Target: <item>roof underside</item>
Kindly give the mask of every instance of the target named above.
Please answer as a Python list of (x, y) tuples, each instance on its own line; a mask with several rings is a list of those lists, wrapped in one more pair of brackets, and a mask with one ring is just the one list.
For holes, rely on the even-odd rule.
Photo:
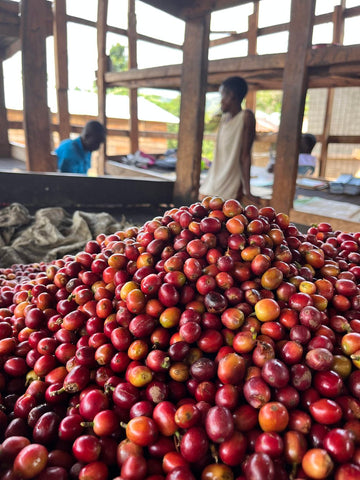
[(142, 1), (167, 13), (184, 20), (188, 18), (193, 18), (210, 12), (227, 8), (241, 5), (249, 2), (249, 0), (172, 0), (142, 0)]
[(1, 0), (0, 3), (0, 58), (5, 58), (9, 56), (12, 45), (19, 41), (18, 40), (20, 35), (19, 3), (13, 1), (5, 0)]

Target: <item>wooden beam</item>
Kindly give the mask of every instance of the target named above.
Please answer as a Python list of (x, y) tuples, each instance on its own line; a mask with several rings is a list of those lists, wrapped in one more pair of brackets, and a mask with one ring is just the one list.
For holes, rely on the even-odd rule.
[(331, 144), (335, 144), (333, 143), (340, 144), (338, 143), (345, 144), (356, 144), (360, 143), (360, 135), (329, 135), (328, 139), (328, 143)]
[(325, 177), (326, 165), (327, 156), (328, 148), (328, 139), (330, 131), (331, 120), (333, 107), (334, 93), (335, 93), (333, 88), (327, 90), (327, 95), (325, 113), (323, 131), (322, 136), (321, 151), (319, 161), (319, 176)]
[(15, 15), (18, 15), (19, 13), (19, 3), (17, 3), (14, 1), (4, 0), (0, 0), (0, 11), (1, 15), (4, 13), (11, 13)]
[[(97, 37), (98, 59), (97, 81), (98, 95), (98, 115), (99, 121), (103, 124), (106, 130), (106, 94), (105, 73), (107, 69), (106, 42), (106, 31), (108, 4), (108, 0), (103, 0), (98, 2), (97, 27)], [(98, 175), (104, 175), (105, 171), (106, 149), (106, 140), (100, 147), (98, 153)]]
[(239, 6), (244, 4), (249, 3), (249, 0), (215, 0), (212, 10), (215, 11), (232, 7)]
[[(182, 8), (180, 2), (170, 2), (167, 0), (144, 0), (144, 3), (148, 3), (147, 4), (164, 11), (176, 17), (181, 17), (181, 10)], [(181, 0), (184, 1), (188, 1), (186, 0)]]
[(289, 60), (284, 67), (283, 96), (281, 119), (278, 136), (277, 151), (274, 173), (274, 182), (272, 204), (275, 210), (288, 213), (292, 207), (295, 190), (298, 163), (299, 141), (301, 132), (307, 85), (307, 52), (311, 43), (314, 13), (315, 9), (315, 0), (304, 0), (300, 2), (292, 2), (291, 11), (291, 22), (289, 34), (289, 43), (287, 56)]
[(181, 87), (180, 125), (179, 127), (176, 178), (174, 189), (174, 201), (178, 204), (186, 204), (196, 201), (198, 195), (204, 122), (206, 86), (208, 59), (208, 49), (210, 25), (210, 14), (203, 17), (186, 21), (184, 48), (184, 57)]
[[(162, 46), (175, 49), (182, 50), (183, 47), (182, 44), (178, 44), (171, 42), (165, 41), (160, 39), (149, 37), (149, 36), (138, 33), (136, 35), (136, 39)], [(110, 32), (110, 27), (109, 30)]]
[[(182, 49), (182, 45), (175, 43), (167, 41), (162, 40), (157, 38), (149, 37), (149, 36), (137, 33), (137, 39), (167, 47), (177, 49)], [(78, 17), (77, 16), (67, 15), (67, 21), (79, 24), (96, 28), (97, 25), (96, 22)], [(116, 27), (111, 25), (107, 25), (107, 31), (113, 33), (127, 37), (128, 33), (127, 29)]]
[[(250, 56), (215, 60), (209, 62), (208, 71), (208, 91), (216, 91), (225, 77), (232, 75), (242, 75), (253, 89), (282, 89), (283, 73), (287, 54), (281, 53), (278, 54), (254, 55)], [(358, 61), (360, 57), (360, 45), (342, 46), (337, 45), (308, 50), (307, 59), (309, 65), (308, 72), (309, 88), (318, 88), (342, 86), (360, 86), (360, 65)], [(127, 87), (148, 87), (176, 89), (180, 89), (181, 65), (169, 65), (136, 70), (132, 69), (124, 72), (106, 72), (105, 77), (106, 82), (109, 87), (119, 85)]]
[(11, 37), (15, 39), (19, 37), (20, 33), (20, 27), (19, 23), (17, 24), (7, 23), (2, 19), (1, 18), (0, 27), (0, 36), (5, 37)]
[(120, 205), (125, 210), (127, 205), (153, 205), (170, 204), (172, 199), (173, 182), (166, 179), (160, 179), (155, 177), (146, 179), (113, 177), (109, 176), (96, 177), (78, 174), (42, 173), (26, 172), (22, 173), (0, 172), (0, 204), (18, 202), (32, 209), (47, 207), (59, 207), (75, 209), (83, 208), (108, 209), (112, 207), (119, 209)]
[[(268, 69), (284, 68), (286, 58), (286, 54), (280, 53), (281, 54), (254, 55), (243, 57), (230, 58), (210, 61), (208, 65), (208, 71), (209, 75), (219, 73), (223, 75), (234, 72), (241, 72), (241, 74), (250, 71), (260, 71)], [(107, 72), (105, 75), (105, 80), (108, 86), (122, 85), (127, 86), (129, 81), (140, 84), (144, 80), (163, 80), (163, 86), (169, 79), (173, 78), (177, 80), (179, 85), (179, 81), (182, 71), (182, 65), (168, 65), (166, 66), (154, 67), (143, 69), (133, 69), (122, 72)]]
[(54, 0), (54, 25), (53, 29), (54, 33), (55, 63), (56, 87), (58, 115), (59, 131), (60, 141), (69, 138), (70, 134), (70, 119), (68, 101), (68, 68), (67, 45), (66, 9), (66, 0)]
[[(129, 69), (137, 69), (137, 49), (136, 26), (135, 0), (128, 0), (128, 30), (129, 34), (128, 38), (129, 46)], [(139, 132), (138, 121), (137, 88), (130, 88), (129, 94), (130, 112), (130, 152), (135, 153), (139, 148)]]
[(24, 111), (24, 126), (26, 149), (26, 166), (28, 170), (45, 172), (54, 171), (56, 167), (50, 153), (51, 148), (50, 137), (50, 119), (47, 101), (47, 77), (46, 54), (46, 34), (47, 2), (43, 0), (29, 0), (21, 2), (21, 33)]
[(359, 223), (344, 219), (327, 216), (319, 215), (315, 213), (304, 212), (294, 209), (290, 209), (290, 220), (291, 222), (309, 226), (313, 224), (318, 224), (322, 222), (326, 222), (330, 224), (334, 231), (338, 230), (346, 232), (357, 232), (359, 229)]
[(247, 3), (249, 3), (249, 0), (181, 0), (181, 3), (177, 0), (172, 1), (166, 0), (142, 0), (146, 3), (162, 10), (174, 16), (184, 19), (184, 20), (198, 17), (210, 12), (240, 5)]
[(354, 63), (357, 64), (359, 63), (360, 48), (359, 44), (355, 45), (350, 45), (346, 46), (338, 45), (331, 45), (317, 48), (313, 48), (308, 51), (308, 55), (307, 62), (309, 67), (321, 67), (342, 64)]
[[(290, 25), (289, 21), (285, 23), (279, 24), (258, 28), (257, 33), (257, 37), (283, 32), (289, 30)], [(228, 36), (215, 39), (210, 42), (210, 47), (221, 45), (248, 38), (248, 32), (240, 32), (238, 33), (232, 33)], [(314, 17), (314, 25), (319, 25), (332, 22), (332, 12), (323, 14)], [(360, 7), (352, 7), (354, 8), (344, 9), (344, 18), (349, 18), (355, 16), (360, 15)]]
[[(259, 2), (255, 0), (254, 5), (254, 10), (253, 14), (248, 17), (248, 55), (257, 55), (257, 32), (258, 26), (259, 6)], [(246, 108), (250, 109), (255, 113), (256, 107), (256, 90), (252, 90), (247, 93), (246, 99)]]
[[(360, 6), (356, 6), (358, 7), (346, 8), (344, 11), (344, 18), (350, 18), (355, 16), (359, 16), (360, 14)], [(342, 4), (343, 6), (343, 3)]]
[(4, 86), (3, 63), (4, 62), (0, 62), (0, 156), (4, 158), (10, 157), (10, 145), (8, 135), (8, 127), (7, 112), (5, 104)]
[(21, 49), (21, 42), (20, 38), (19, 38), (6, 47), (2, 53), (1, 51), (1, 56), (4, 60), (11, 57)]
[[(327, 97), (325, 114), (322, 138), (320, 158), (319, 161), (319, 176), (325, 177), (327, 157), (328, 151), (328, 142), (330, 131), (334, 100), (334, 95), (335, 93), (333, 88), (327, 90)], [(344, 29), (344, 19), (343, 15), (344, 7), (344, 1), (341, 5), (335, 7), (333, 15), (333, 43), (343, 43)]]
[(308, 88), (326, 88), (354, 86), (360, 86), (360, 65), (357, 66), (356, 70), (350, 71), (349, 66), (344, 65), (343, 68), (333, 68), (323, 69), (325, 68), (317, 69), (311, 69), (309, 73), (309, 79)]

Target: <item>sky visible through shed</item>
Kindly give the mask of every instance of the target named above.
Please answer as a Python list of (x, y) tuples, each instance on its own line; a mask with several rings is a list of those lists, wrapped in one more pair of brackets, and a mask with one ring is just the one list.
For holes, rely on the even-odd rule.
[[(68, 55), (69, 89), (93, 90), (97, 65), (97, 52), (96, 29), (68, 22)], [(139, 33), (179, 44), (183, 44), (185, 23), (138, 0), (136, 4), (137, 29)], [(223, 36), (225, 31), (242, 32), (247, 31), (248, 17), (253, 12), (253, 4), (249, 3), (244, 5), (230, 8), (212, 13), (211, 21), (211, 31), (220, 33), (211, 33), (211, 40)], [(182, 62), (182, 51), (138, 41), (138, 69), (162, 65), (177, 64)], [(291, 0), (261, 0), (259, 6), (259, 27), (288, 22), (290, 18), (290, 10)], [(8, 107), (9, 99), (16, 93), (18, 101), (22, 102), (21, 71), (21, 55), (19, 53), (4, 62), (5, 99)], [(67, 14), (85, 19), (96, 21), (98, 0), (67, 0)], [(287, 48), (288, 32), (259, 37), (257, 48), (259, 54), (285, 52)], [(209, 52), (209, 60), (247, 55), (247, 39), (235, 42), (211, 48)], [(108, 0), (108, 24), (114, 26), (126, 29), (128, 0)], [(344, 45), (360, 43), (359, 17), (345, 19)], [(314, 26), (313, 44), (332, 43), (332, 23)], [(48, 37), (47, 42), (48, 72), (48, 89), (55, 90), (54, 52), (53, 37)], [(316, 15), (331, 12), (340, 4), (342, 0), (316, 0)], [(107, 33), (107, 48), (108, 54), (112, 45), (119, 43), (127, 47), (127, 37)], [(360, 0), (346, 0), (346, 8), (360, 6)]]

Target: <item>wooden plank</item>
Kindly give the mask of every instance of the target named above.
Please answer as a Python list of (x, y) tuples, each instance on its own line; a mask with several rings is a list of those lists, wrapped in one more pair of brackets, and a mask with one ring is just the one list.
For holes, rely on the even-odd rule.
[(182, 7), (180, 3), (186, 2), (189, 0), (182, 0), (182, 2), (171, 2), (167, 0), (144, 0), (144, 3), (146, 3), (154, 7), (164, 11), (172, 15), (180, 18), (181, 17), (181, 13)]
[[(231, 33), (230, 35), (216, 39), (210, 41), (210, 47), (222, 45), (247, 38), (249, 32), (240, 32), (238, 33)], [(276, 33), (284, 32), (289, 30), (290, 24), (289, 22), (280, 24), (272, 25), (260, 28), (258, 28), (257, 32), (257, 36), (259, 37)], [(332, 12), (323, 14), (314, 17), (314, 25), (319, 25), (331, 22), (332, 20)], [(349, 18), (355, 16), (360, 15), (360, 7), (352, 7), (354, 8), (344, 9), (344, 18)]]
[[(106, 72), (105, 77), (106, 84), (110, 87), (118, 85), (129, 86), (148, 86), (153, 82), (156, 87), (159, 87), (167, 85), (171, 88), (177, 88), (180, 84), (180, 79), (182, 71), (182, 65), (168, 65), (166, 66), (154, 67), (143, 69), (132, 69), (122, 72)], [(267, 70), (280, 69), (284, 69), (286, 55), (282, 53), (278, 54), (254, 55), (243, 57), (215, 60), (209, 62), (208, 69), (208, 84), (212, 83), (211, 79), (213, 75), (220, 74), (223, 78), (234, 72), (240, 73), (245, 79), (246, 72), (254, 72)]]
[(351, 71), (349, 66), (344, 65), (340, 68), (330, 67), (332, 68), (311, 69), (309, 73), (309, 79), (308, 88), (326, 88), (354, 86), (360, 86), (360, 65), (357, 65), (356, 71)]
[(17, 3), (14, 1), (4, 0), (0, 0), (0, 12), (1, 14), (6, 13), (11, 13), (15, 15), (18, 15), (19, 13), (19, 3)]
[(0, 203), (5, 204), (20, 202), (27, 207), (36, 208), (59, 206), (78, 209), (85, 208), (109, 208), (113, 206), (151, 204), (151, 205), (170, 204), (172, 200), (173, 181), (154, 178), (141, 179), (137, 178), (122, 178), (118, 176), (111, 177), (107, 176), (94, 177), (76, 174), (42, 173), (26, 172), (22, 173), (0, 172)]
[[(98, 119), (103, 124), (106, 130), (106, 94), (105, 73), (107, 69), (106, 42), (106, 29), (108, 5), (108, 0), (103, 0), (98, 2), (97, 27), (97, 37), (98, 59), (97, 81), (98, 95)], [(100, 147), (98, 153), (98, 174), (103, 175), (105, 171), (106, 147), (106, 140)]]
[[(136, 26), (135, 0), (128, 0), (128, 30), (129, 34), (128, 38), (129, 46), (129, 69), (137, 69), (137, 49)], [(139, 148), (139, 137), (138, 116), (137, 93), (137, 88), (131, 88), (129, 92), (130, 114), (130, 152), (135, 153)]]
[(144, 0), (144, 3), (146, 3), (162, 10), (174, 16), (184, 19), (184, 20), (197, 17), (213, 11), (219, 10), (244, 4), (249, 2), (249, 0), (181, 0), (181, 3), (177, 0)]
[[(213, 83), (211, 79), (217, 74), (224, 76), (231, 74), (233, 72), (240, 72), (245, 77), (247, 72), (254, 72), (259, 78), (259, 82), (261, 82), (262, 72), (266, 70), (278, 70), (279, 75), (275, 80), (282, 81), (282, 71), (285, 65), (286, 54), (281, 53), (279, 54), (253, 55), (246, 57), (222, 59), (210, 61), (208, 68), (209, 75), (208, 82), (209, 84)], [(326, 68), (338, 69), (343, 65), (345, 69), (358, 68), (360, 55), (360, 45), (340, 46), (333, 45), (315, 49), (309, 49), (307, 57), (310, 79), (316, 87), (320, 86), (314, 77), (318, 76), (323, 68), (324, 76), (328, 76)], [(105, 76), (106, 83), (110, 86), (119, 85), (130, 86), (141, 86), (143, 81), (147, 87), (153, 81), (157, 87), (167, 85), (171, 88), (175, 88), (180, 84), (181, 65), (169, 65), (167, 66), (155, 67), (143, 69), (130, 70), (125, 72), (107, 72)]]
[[(327, 89), (327, 97), (323, 130), (321, 147), (321, 151), (319, 161), (319, 175), (325, 178), (327, 156), (328, 152), (328, 140), (329, 136), (333, 109), (334, 99), (334, 89)], [(340, 6), (336, 6), (334, 10), (333, 17), (333, 43), (343, 43), (344, 29), (344, 19), (343, 15), (344, 7), (344, 1)]]
[(274, 182), (272, 204), (277, 211), (288, 213), (292, 207), (295, 190), (298, 160), (298, 146), (301, 132), (307, 85), (307, 67), (306, 62), (308, 49), (311, 43), (314, 11), (315, 11), (315, 0), (304, 0), (300, 2), (292, 2), (291, 13), (291, 24), (289, 33), (288, 60), (284, 68), (283, 91), (283, 97), (281, 119), (278, 136), (276, 161), (274, 171)]
[(206, 85), (208, 58), (208, 48), (210, 25), (210, 15), (186, 21), (184, 48), (184, 57), (181, 90), (180, 123), (179, 129), (176, 174), (177, 174), (174, 191), (174, 201), (178, 204), (186, 204), (196, 201), (198, 195), (204, 122)]
[(346, 220), (339, 218), (325, 216), (298, 211), (295, 209), (290, 209), (290, 221), (294, 223), (305, 225), (310, 227), (313, 224), (317, 224), (321, 222), (325, 222), (330, 224), (334, 230), (338, 230), (348, 232), (359, 232), (359, 223)]
[(46, 55), (46, 34), (47, 2), (43, 0), (28, 0), (21, 3), (21, 31), (22, 53), (23, 89), (24, 105), (24, 128), (26, 144), (26, 165), (28, 170), (37, 171), (53, 171), (57, 168), (50, 154), (51, 147), (50, 138), (50, 121), (47, 103), (47, 78)]
[(335, 143), (340, 144), (338, 143), (345, 144), (355, 144), (360, 143), (360, 135), (329, 135), (328, 139), (328, 143)]
[(341, 5), (335, 6), (333, 16), (333, 41), (334, 43), (343, 44), (344, 32), (344, 16), (345, 4), (344, 0), (342, 0), (342, 1)]
[(8, 127), (7, 112), (5, 103), (4, 86), (3, 63), (4, 62), (0, 62), (0, 156), (5, 158), (10, 157), (10, 147), (8, 135)]
[(327, 95), (325, 113), (323, 131), (322, 136), (321, 151), (319, 161), (319, 176), (325, 177), (326, 166), (326, 162), (328, 149), (328, 141), (330, 130), (331, 120), (333, 108), (334, 94), (334, 89), (327, 89)]
[[(281, 90), (283, 82), (283, 69), (261, 69), (261, 67), (253, 70), (234, 69), (230, 67), (216, 73), (209, 73), (208, 78), (208, 91), (217, 91), (221, 83), (225, 77), (233, 75), (240, 75), (247, 80), (249, 87), (259, 90)], [(360, 86), (360, 64), (345, 64), (339, 65), (308, 68), (308, 88), (314, 88), (340, 87), (349, 86)], [(112, 86), (121, 85), (126, 87), (143, 88), (147, 87), (171, 89), (176, 90), (180, 90), (180, 77), (170, 76), (156, 78), (139, 78), (135, 80), (126, 80), (116, 81), (107, 86)]]
[(350, 45), (346, 46), (338, 45), (330, 45), (322, 47), (313, 48), (308, 51), (308, 55), (307, 62), (309, 67), (318, 67), (329, 66), (339, 64), (354, 63), (358, 63), (360, 54), (360, 45)]
[(0, 23), (0, 36), (5, 37), (13, 37), (14, 39), (19, 37), (20, 33), (20, 23), (17, 24), (7, 23), (2, 20)]
[(350, 18), (355, 16), (359, 16), (360, 14), (360, 6), (355, 7), (349, 8), (348, 8), (344, 10), (344, 17), (346, 18)]
[(67, 45), (66, 9), (66, 0), (54, 0), (54, 25), (53, 29), (54, 33), (55, 63), (56, 85), (58, 116), (59, 129), (58, 129), (60, 140), (68, 139), (70, 135), (70, 119), (68, 101), (68, 68)]
[(19, 38), (7, 46), (1, 53), (1, 58), (4, 60), (9, 58), (19, 51), (21, 48), (21, 42), (20, 38)]
[[(258, 25), (259, 7), (259, 3), (257, 0), (254, 4), (254, 10), (253, 14), (248, 17), (248, 55), (257, 55), (257, 33)], [(246, 107), (254, 112), (256, 111), (256, 90), (250, 90), (246, 97)]]
[[(137, 39), (167, 47), (177, 49), (182, 49), (182, 45), (175, 43), (163, 40), (157, 38), (149, 37), (149, 36), (137, 33)], [(79, 24), (96, 28), (97, 25), (96, 22), (78, 17), (77, 16), (67, 15), (67, 21)], [(119, 28), (121, 27), (116, 27), (111, 25), (107, 25), (107, 31), (113, 33), (127, 37), (128, 33), (127, 29)]]

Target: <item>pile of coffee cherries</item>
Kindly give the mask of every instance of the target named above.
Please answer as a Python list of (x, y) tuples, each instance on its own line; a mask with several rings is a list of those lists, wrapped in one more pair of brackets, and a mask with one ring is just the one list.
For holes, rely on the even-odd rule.
[(107, 235), (102, 234), (87, 243), (82, 251), (48, 263), (20, 265), (0, 269), (0, 480), (110, 480), (251, 480), (319, 479), (360, 480), (360, 233), (335, 232), (329, 223), (321, 223), (301, 233), (285, 213), (278, 213), (271, 207), (242, 206), (238, 201), (209, 196), (199, 203), (172, 209), (140, 226)]

